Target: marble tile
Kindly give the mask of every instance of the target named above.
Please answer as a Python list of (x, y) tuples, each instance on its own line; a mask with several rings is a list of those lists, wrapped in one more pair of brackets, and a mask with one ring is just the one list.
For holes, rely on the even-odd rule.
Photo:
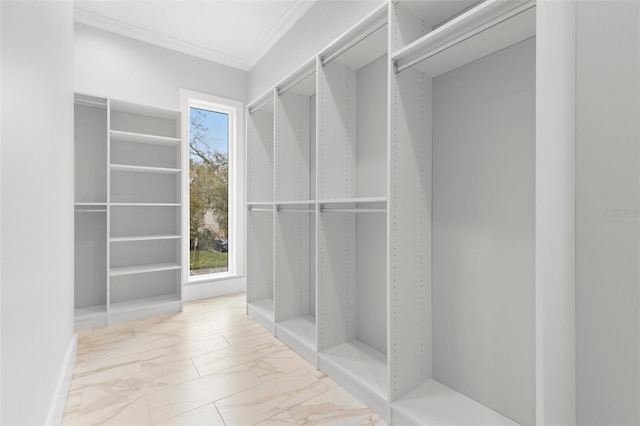
[(206, 376), (206, 375), (261, 358), (271, 353), (282, 351), (285, 346), (272, 337), (261, 338), (246, 344), (233, 346), (201, 355), (192, 358), (195, 365), (201, 376)]
[(177, 425), (224, 425), (229, 426), (307, 424), (385, 425), (384, 421), (370, 411), (360, 412), (356, 402), (338, 391), (343, 391), (330, 379), (305, 361), (245, 314), (246, 297), (239, 294), (185, 303), (184, 312), (78, 332), (78, 355), (62, 425), (83, 426), (97, 424), (109, 424), (134, 426), (152, 424)]
[(76, 385), (87, 385), (98, 384), (115, 380), (125, 377), (129, 377), (142, 371), (140, 362), (136, 359), (132, 360), (125, 359), (122, 363), (117, 362), (112, 365), (102, 366), (95, 369), (89, 369), (85, 366), (74, 372), (72, 379), (72, 383)]
[(213, 403), (211, 403), (201, 407), (156, 424), (159, 426), (225, 426), (224, 422)]
[(306, 369), (301, 369), (280, 378), (265, 383), (216, 402), (219, 411), (226, 423), (233, 425), (251, 425), (267, 419), (298, 404), (330, 390)]
[(253, 387), (261, 383), (260, 379), (246, 366), (236, 367), (212, 374), (147, 395), (151, 419), (155, 423), (180, 415), (207, 404)]
[(351, 426), (358, 422), (365, 420), (372, 413), (366, 406), (354, 398), (347, 392), (343, 389), (338, 387), (330, 390), (318, 396), (304, 402), (287, 410), (290, 415), (300, 424), (309, 425), (314, 425)]
[(161, 365), (130, 376), (117, 378), (88, 386), (83, 389), (82, 404), (82, 413), (100, 410), (107, 406), (129, 403), (151, 393), (199, 378), (198, 374), (190, 359)]
[(180, 343), (159, 348), (153, 348), (149, 350), (138, 353), (141, 362), (143, 371), (149, 368), (159, 365), (190, 358), (229, 347), (227, 341), (219, 334), (206, 339), (194, 341), (187, 339)]
[(127, 404), (111, 405), (98, 410), (76, 416), (64, 417), (61, 425), (65, 426), (110, 425), (117, 426), (142, 426), (151, 425), (146, 399), (141, 399)]
[(236, 345), (250, 342), (258, 338), (272, 336), (269, 332), (262, 327), (259, 323), (253, 321), (243, 326), (221, 331), (222, 336), (232, 345)]
[(246, 363), (259, 378), (264, 382), (276, 379), (294, 371), (308, 367), (310, 365), (306, 361), (293, 351), (287, 348), (283, 348), (283, 350), (265, 356), (256, 360)]
[(146, 335), (141, 335), (131, 339), (108, 345), (108, 347), (100, 346), (96, 348), (92, 348), (89, 354), (89, 362), (95, 361), (107, 357), (117, 357), (161, 347), (182, 343), (182, 339), (180, 336), (171, 334), (150, 334)]
[(388, 426), (387, 422), (383, 420), (380, 416), (374, 413), (372, 413), (363, 420), (357, 423), (353, 426)]
[(286, 411), (285, 411), (258, 423), (254, 426), (278, 426), (291, 424), (292, 425), (298, 425), (299, 423)]

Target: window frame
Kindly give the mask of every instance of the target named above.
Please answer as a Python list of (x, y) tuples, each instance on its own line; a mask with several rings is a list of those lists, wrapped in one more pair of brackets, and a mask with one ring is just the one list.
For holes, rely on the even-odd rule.
[[(182, 194), (181, 214), (182, 218), (182, 285), (197, 284), (240, 277), (244, 275), (245, 264), (244, 255), (245, 247), (244, 222), (244, 183), (244, 120), (244, 104), (239, 101), (182, 89), (181, 94), (182, 126), (181, 161), (182, 174), (181, 178)], [(189, 145), (190, 127), (190, 111), (191, 107), (222, 113), (228, 115), (228, 154), (229, 158), (228, 219), (228, 239), (229, 253), (228, 270), (223, 272), (190, 276), (190, 246), (189, 229), (190, 225), (189, 202), (189, 169), (190, 149)]]

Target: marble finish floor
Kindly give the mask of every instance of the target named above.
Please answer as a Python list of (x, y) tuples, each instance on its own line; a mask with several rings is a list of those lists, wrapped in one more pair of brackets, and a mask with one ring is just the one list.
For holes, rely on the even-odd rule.
[(182, 313), (85, 330), (78, 333), (78, 355), (62, 425), (183, 425), (188, 426), (247, 425), (386, 425), (383, 420), (278, 340), (245, 314), (245, 294), (238, 294), (185, 303)]

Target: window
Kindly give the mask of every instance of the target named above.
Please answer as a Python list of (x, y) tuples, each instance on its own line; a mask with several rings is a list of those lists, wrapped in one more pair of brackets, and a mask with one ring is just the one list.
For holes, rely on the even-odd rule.
[(227, 113), (190, 106), (189, 111), (189, 238), (190, 242), (189, 269), (189, 276), (220, 273), (229, 271), (229, 139), (229, 117)]
[(204, 294), (213, 294), (224, 288), (235, 288), (241, 285), (245, 267), (245, 245), (244, 174), (244, 106), (242, 102), (188, 90), (181, 88), (182, 132), (181, 167), (183, 171), (181, 181), (183, 198), (181, 211), (182, 235), (182, 281), (183, 285), (214, 283), (214, 287), (193, 287), (193, 297), (200, 297)]

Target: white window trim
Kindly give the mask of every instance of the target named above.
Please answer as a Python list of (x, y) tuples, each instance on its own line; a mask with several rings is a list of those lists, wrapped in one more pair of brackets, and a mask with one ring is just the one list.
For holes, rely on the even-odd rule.
[[(234, 279), (245, 275), (245, 220), (246, 222), (244, 207), (245, 203), (244, 136), (244, 104), (239, 101), (188, 90), (180, 89), (180, 102), (182, 114), (182, 138), (181, 161), (183, 171), (181, 181), (183, 198), (181, 211), (182, 221), (182, 285), (197, 284), (228, 279)], [(190, 156), (189, 143), (190, 120), (189, 107), (217, 111), (229, 115), (229, 136), (228, 147), (230, 168), (229, 169), (229, 271), (225, 272), (198, 276), (190, 276), (189, 248), (190, 244), (189, 231), (189, 160)]]

